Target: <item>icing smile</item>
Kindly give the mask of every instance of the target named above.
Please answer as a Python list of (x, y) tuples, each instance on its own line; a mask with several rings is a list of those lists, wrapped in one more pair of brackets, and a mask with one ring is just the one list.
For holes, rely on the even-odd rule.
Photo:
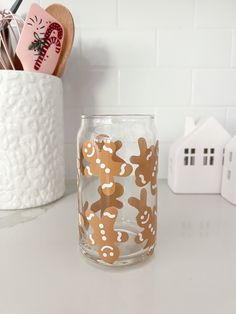
[(87, 154), (87, 157), (91, 158), (94, 154), (95, 152), (95, 150), (93, 146), (91, 154)]
[(146, 224), (149, 220), (150, 216), (149, 213), (146, 220), (141, 222), (142, 224)]

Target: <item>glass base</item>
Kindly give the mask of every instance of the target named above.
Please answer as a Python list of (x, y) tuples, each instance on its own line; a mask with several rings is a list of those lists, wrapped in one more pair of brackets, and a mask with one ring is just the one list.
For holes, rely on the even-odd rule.
[(128, 233), (129, 235), (129, 241), (127, 242), (116, 244), (120, 250), (120, 254), (119, 258), (115, 262), (111, 264), (106, 262), (100, 258), (95, 247), (89, 245), (89, 244), (81, 242), (80, 245), (80, 249), (83, 255), (91, 261), (101, 265), (112, 267), (118, 267), (136, 264), (145, 261), (146, 259), (151, 257), (149, 254), (149, 250), (148, 248), (144, 249), (140, 244), (136, 244), (133, 240), (137, 233), (129, 230), (121, 229), (116, 229), (116, 231), (124, 231)]

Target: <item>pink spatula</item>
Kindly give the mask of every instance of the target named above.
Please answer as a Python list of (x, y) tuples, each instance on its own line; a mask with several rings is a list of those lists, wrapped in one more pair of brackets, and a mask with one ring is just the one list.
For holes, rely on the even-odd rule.
[(62, 48), (62, 45), (64, 37), (64, 33), (63, 26), (53, 17), (49, 14), (37, 4), (33, 3), (31, 6), (26, 18), (24, 26), (16, 49), (16, 53), (22, 64), (24, 70), (29, 71), (33, 71), (51, 74), (53, 73), (57, 65)]

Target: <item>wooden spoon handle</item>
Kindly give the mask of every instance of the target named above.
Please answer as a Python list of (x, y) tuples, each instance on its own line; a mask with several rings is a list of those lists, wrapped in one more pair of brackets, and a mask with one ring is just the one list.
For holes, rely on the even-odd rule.
[(56, 67), (53, 73), (56, 76), (60, 77), (62, 76), (72, 48), (74, 39), (74, 23), (72, 15), (70, 11), (64, 6), (60, 4), (52, 4), (46, 8), (46, 11), (61, 23), (64, 29), (64, 41), (62, 46), (62, 50)]

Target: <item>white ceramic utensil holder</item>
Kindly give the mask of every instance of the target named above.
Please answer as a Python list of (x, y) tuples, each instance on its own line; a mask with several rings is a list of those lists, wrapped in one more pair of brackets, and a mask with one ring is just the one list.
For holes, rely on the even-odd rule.
[(49, 203), (59, 198), (64, 194), (65, 188), (63, 125), (63, 92), (61, 79), (54, 76), (40, 73), (35, 73), (20, 71), (9, 71), (1, 70), (0, 73), (0, 210), (11, 209), (20, 209), (34, 207)]

